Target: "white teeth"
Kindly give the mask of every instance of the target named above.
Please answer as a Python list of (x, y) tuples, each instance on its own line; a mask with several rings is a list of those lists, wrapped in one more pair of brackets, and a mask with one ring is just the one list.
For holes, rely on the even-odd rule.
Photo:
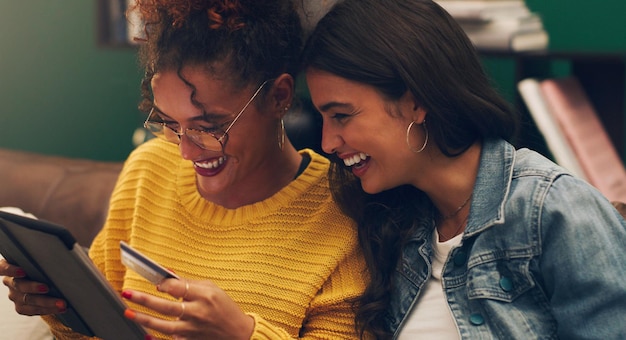
[(209, 162), (194, 162), (194, 164), (198, 167), (206, 169), (213, 169), (218, 167), (224, 163), (226, 159), (226, 156), (222, 156), (217, 159)]
[(369, 155), (361, 152), (361, 153), (353, 155), (352, 157), (347, 158), (343, 160), (345, 165), (349, 167), (361, 162), (362, 160), (366, 160)]

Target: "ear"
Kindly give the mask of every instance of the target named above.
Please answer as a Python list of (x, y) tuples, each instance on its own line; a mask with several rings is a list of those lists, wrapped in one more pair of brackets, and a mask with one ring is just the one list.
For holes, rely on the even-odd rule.
[(415, 98), (411, 92), (407, 90), (403, 96), (399, 100), (401, 111), (404, 116), (419, 124), (421, 124), (426, 118), (427, 112)]
[(284, 73), (277, 77), (274, 81), (268, 97), (270, 101), (270, 104), (274, 112), (278, 113), (278, 118), (282, 118), (289, 108), (291, 106), (294, 95), (294, 84), (295, 82), (292, 76), (289, 74)]

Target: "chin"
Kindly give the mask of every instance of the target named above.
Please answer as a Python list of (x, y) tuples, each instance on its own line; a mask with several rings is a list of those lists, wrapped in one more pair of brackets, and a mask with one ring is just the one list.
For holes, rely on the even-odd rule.
[(381, 189), (379, 186), (371, 185), (362, 181), (361, 180), (361, 184), (363, 191), (369, 194), (375, 194), (379, 193), (385, 189)]
[(220, 181), (214, 178), (209, 178), (197, 175), (196, 180), (197, 189), (203, 197), (218, 195), (222, 192), (226, 191), (224, 184)]

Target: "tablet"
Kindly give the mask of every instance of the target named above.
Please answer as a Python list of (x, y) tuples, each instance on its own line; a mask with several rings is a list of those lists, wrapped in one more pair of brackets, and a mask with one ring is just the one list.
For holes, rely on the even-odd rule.
[(0, 211), (0, 252), (8, 262), (20, 266), (31, 280), (47, 284), (50, 288), (50, 295), (62, 298), (67, 301), (67, 312), (56, 315), (65, 325), (80, 333), (90, 336), (96, 336), (106, 340), (123, 339), (144, 339), (147, 333), (142, 327), (123, 316), (126, 305), (88, 256), (87, 251), (77, 243), (72, 235), (67, 229), (52, 223)]

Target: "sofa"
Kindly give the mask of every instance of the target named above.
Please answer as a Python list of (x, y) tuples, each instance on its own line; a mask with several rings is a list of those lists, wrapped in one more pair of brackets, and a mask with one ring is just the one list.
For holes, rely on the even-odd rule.
[(79, 244), (88, 247), (97, 233), (103, 226), (107, 212), (110, 196), (122, 166), (122, 162), (107, 162), (46, 155), (14, 150), (0, 149), (0, 207), (17, 207), (42, 219), (66, 227), (74, 236)]
[[(28, 152), (4, 149), (0, 149), (0, 207), (16, 207), (37, 217), (65, 227), (72, 233), (80, 245), (88, 247), (105, 222), (110, 196), (123, 164), (122, 162), (106, 162), (45, 155)], [(0, 285), (0, 327), (1, 338), (12, 339), (52, 340), (52, 336), (47, 327), (40, 318), (23, 316), (16, 313), (12, 302), (7, 298), (8, 290), (4, 285)]]

